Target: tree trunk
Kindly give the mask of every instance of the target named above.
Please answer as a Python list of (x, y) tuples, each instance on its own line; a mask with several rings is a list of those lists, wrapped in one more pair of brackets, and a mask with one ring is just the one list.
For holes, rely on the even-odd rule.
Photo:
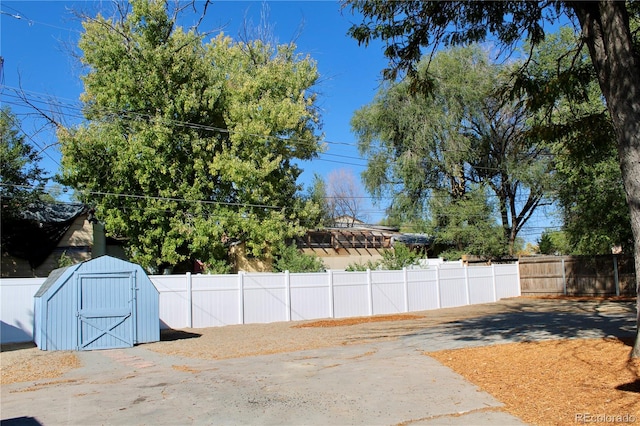
[[(633, 49), (628, 16), (625, 2), (609, 1), (597, 2), (571, 2), (567, 4), (574, 10), (580, 23), (585, 41), (587, 46), (616, 132), (620, 165), (628, 204), (630, 209), (631, 224), (634, 237), (634, 251), (636, 275), (636, 288), (640, 294), (640, 60)], [(640, 298), (637, 298), (637, 310), (636, 314), (637, 324), (635, 344), (631, 352), (631, 357), (640, 358)]]

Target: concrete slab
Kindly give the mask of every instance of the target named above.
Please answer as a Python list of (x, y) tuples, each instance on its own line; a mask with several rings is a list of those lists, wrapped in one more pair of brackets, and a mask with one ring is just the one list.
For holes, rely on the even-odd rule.
[[(466, 309), (484, 309), (482, 316), (456, 318), (453, 311), (439, 311), (437, 316), (450, 315), (446, 324), (434, 325), (425, 320), (408, 327), (392, 323), (373, 326), (357, 338), (375, 342), (263, 356), (211, 361), (164, 355), (139, 346), (131, 349), (87, 352), (78, 353), (84, 366), (56, 379), (1, 386), (1, 425), (206, 425), (213, 424), (236, 425), (487, 425), (492, 424), (521, 425), (525, 423), (504, 411), (500, 402), (424, 353), (437, 350), (539, 339), (600, 337), (632, 335), (635, 329), (634, 315), (620, 304), (600, 302), (539, 301), (518, 300)], [(396, 340), (377, 339), (396, 335)]]
[(2, 419), (31, 418), (44, 425), (107, 424), (129, 425), (214, 424), (237, 425), (360, 425), (429, 424), (524, 424), (516, 418), (501, 411), (501, 403), (423, 353), (397, 340), (373, 344), (347, 346), (282, 354), (215, 361), (198, 360), (168, 356), (150, 351), (141, 346), (130, 349), (86, 352), (78, 353), (84, 366), (48, 383), (19, 383), (2, 387)]

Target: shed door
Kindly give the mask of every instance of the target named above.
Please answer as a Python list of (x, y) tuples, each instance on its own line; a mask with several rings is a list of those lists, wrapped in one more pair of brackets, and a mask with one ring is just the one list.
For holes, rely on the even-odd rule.
[(133, 272), (123, 274), (102, 274), (82, 275), (78, 276), (78, 310), (77, 314), (78, 322), (78, 350), (105, 349), (132, 347), (135, 340), (135, 276)]

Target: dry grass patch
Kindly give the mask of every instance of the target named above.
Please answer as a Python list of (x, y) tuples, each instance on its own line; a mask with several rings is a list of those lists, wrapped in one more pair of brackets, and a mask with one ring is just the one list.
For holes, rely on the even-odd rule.
[(610, 423), (622, 420), (640, 422), (640, 360), (628, 360), (631, 342), (610, 338), (601, 339), (561, 340), (507, 344), (433, 352), (427, 354), (454, 370), (505, 404), (506, 410), (530, 424), (543, 425), (567, 425), (579, 423), (580, 416), (586, 414), (611, 416), (603, 419)]

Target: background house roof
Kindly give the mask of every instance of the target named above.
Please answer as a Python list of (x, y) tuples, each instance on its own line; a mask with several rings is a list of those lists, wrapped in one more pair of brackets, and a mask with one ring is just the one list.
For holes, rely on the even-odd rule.
[(13, 256), (28, 260), (31, 267), (35, 268), (41, 264), (55, 248), (60, 240), (77, 217), (87, 212), (87, 208), (84, 204), (74, 203), (59, 203), (37, 202), (29, 205), (21, 212), (18, 218), (12, 219), (2, 219), (2, 250)]

